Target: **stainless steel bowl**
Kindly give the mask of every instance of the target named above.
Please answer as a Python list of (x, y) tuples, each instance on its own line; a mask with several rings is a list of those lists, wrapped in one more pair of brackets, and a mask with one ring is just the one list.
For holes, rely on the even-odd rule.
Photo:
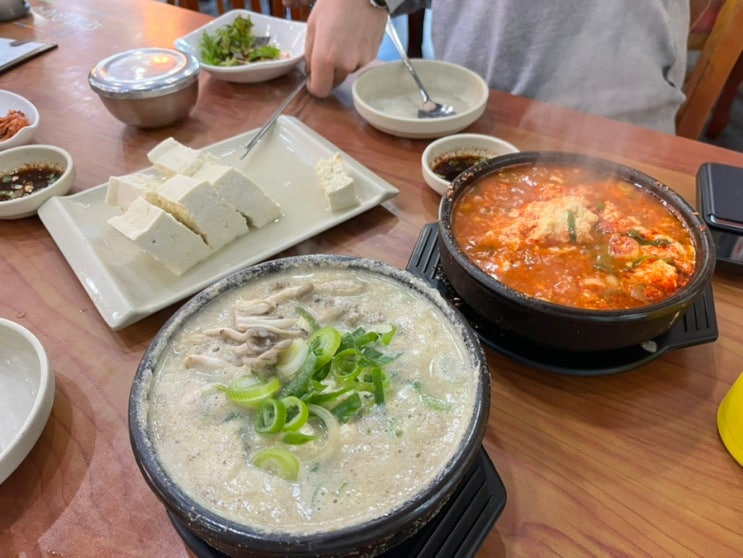
[(103, 60), (92, 69), (89, 75), (89, 83), (112, 115), (125, 124), (145, 129), (169, 126), (185, 119), (197, 104), (198, 94), (199, 63), (193, 55), (169, 49), (157, 48), (142, 48), (118, 53)]
[(26, 16), (30, 10), (30, 4), (25, 0), (0, 0), (0, 21), (8, 21), (20, 18)]

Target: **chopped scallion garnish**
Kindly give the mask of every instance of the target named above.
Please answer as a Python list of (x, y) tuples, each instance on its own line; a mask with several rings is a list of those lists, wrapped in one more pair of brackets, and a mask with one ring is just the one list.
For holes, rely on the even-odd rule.
[(267, 448), (256, 453), (253, 458), (253, 463), (260, 468), (268, 472), (276, 475), (288, 481), (296, 481), (299, 475), (300, 463), (298, 458), (290, 451), (279, 448)]

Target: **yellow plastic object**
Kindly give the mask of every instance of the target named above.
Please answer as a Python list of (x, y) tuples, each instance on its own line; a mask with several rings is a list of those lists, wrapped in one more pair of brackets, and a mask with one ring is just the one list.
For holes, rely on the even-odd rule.
[(727, 449), (737, 462), (743, 466), (743, 372), (735, 382), (723, 399), (718, 409), (717, 418), (718, 430), (721, 438)]

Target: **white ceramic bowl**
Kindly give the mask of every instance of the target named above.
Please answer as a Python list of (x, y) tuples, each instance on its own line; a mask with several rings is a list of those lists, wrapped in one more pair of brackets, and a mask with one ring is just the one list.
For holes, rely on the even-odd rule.
[(433, 190), (440, 194), (444, 193), (450, 185), (451, 181), (434, 172), (434, 168), (443, 161), (455, 157), (476, 157), (482, 160), (510, 153), (515, 153), (520, 150), (512, 144), (494, 136), (478, 134), (455, 134), (440, 138), (430, 143), (423, 152), (421, 159), (421, 169), (424, 180)]
[(54, 378), (47, 355), (40, 341), (27, 329), (9, 320), (0, 318), (0, 484), (20, 465), (37, 441), (49, 417), (53, 404), (55, 388)]
[[(198, 59), (203, 69), (216, 78), (231, 82), (252, 83), (267, 81), (281, 76), (289, 72), (303, 60), (307, 23), (269, 16), (247, 10), (234, 9), (175, 41), (176, 48), (193, 55)], [(239, 66), (224, 67), (207, 64), (202, 61), (199, 44), (202, 34), (206, 32), (213, 34), (217, 28), (230, 24), (239, 16), (252, 19), (254, 36), (271, 36), (271, 44), (277, 46), (286, 57), (279, 60), (256, 62)]]
[(14, 147), (26, 144), (32, 140), (39, 125), (40, 118), (37, 108), (29, 101), (25, 98), (9, 91), (0, 90), (0, 117), (5, 117), (10, 110), (18, 110), (24, 113), (29, 125), (22, 128), (10, 138), (0, 142), (0, 150), (8, 149)]
[(390, 62), (372, 67), (361, 74), (352, 86), (354, 107), (369, 124), (382, 131), (400, 137), (416, 139), (435, 138), (460, 131), (474, 122), (483, 114), (489, 94), (488, 85), (479, 75), (461, 66), (442, 61), (417, 59), (411, 62), (425, 86), (431, 98), (435, 101), (452, 105), (456, 112), (453, 116), (437, 118), (418, 118), (417, 113), (422, 103), (421, 95), (412, 77), (402, 62)]
[(71, 155), (66, 151), (58, 147), (49, 145), (27, 145), (13, 148), (0, 153), (0, 176), (17, 170), (27, 165), (49, 165), (61, 169), (62, 173), (57, 180), (48, 186), (23, 197), (9, 200), (0, 200), (0, 219), (17, 219), (33, 215), (43, 203), (53, 196), (64, 195), (69, 191), (76, 179), (76, 171)]

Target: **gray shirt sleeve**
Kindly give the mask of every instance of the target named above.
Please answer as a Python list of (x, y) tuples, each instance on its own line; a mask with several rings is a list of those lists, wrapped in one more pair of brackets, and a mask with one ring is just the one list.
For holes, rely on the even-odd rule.
[[(685, 75), (689, 17), (689, 0), (613, 0), (606, 2), (591, 0), (551, 0), (538, 2), (522, 0), (432, 0), (432, 40), (435, 57), (466, 66), (481, 75), (492, 88), (672, 133), (676, 113), (684, 98), (681, 88)], [(388, 5), (399, 14), (425, 6), (425, 0), (388, 0)]]

